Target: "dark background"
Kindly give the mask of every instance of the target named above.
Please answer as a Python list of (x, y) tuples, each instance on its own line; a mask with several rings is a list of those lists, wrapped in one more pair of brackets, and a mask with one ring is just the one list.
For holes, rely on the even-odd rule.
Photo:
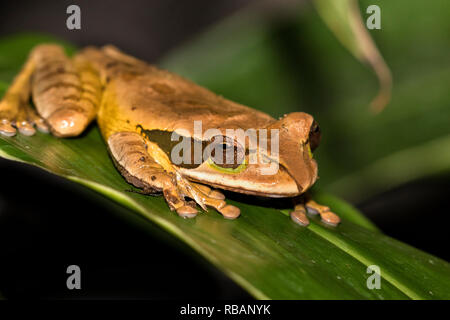
[[(186, 1), (172, 0), (156, 1), (140, 0), (122, 1), (118, 0), (82, 1), (45, 1), (21, 0), (17, 1), (2, 1), (2, 8), (0, 14), (0, 34), (5, 35), (22, 31), (46, 32), (81, 46), (90, 45), (103, 45), (112, 41), (120, 48), (127, 48), (126, 51), (149, 62), (153, 62), (178, 45), (217, 21), (257, 1), (253, 0), (232, 0), (210, 1), (206, 0)], [(66, 25), (66, 8), (72, 4), (77, 4), (81, 9), (82, 30), (67, 30)], [(259, 3), (258, 7), (266, 7)]]
[[(178, 241), (156, 229), (151, 234), (125, 222), (120, 216), (112, 213), (123, 210), (93, 192), (37, 169), (0, 159), (1, 184), (0, 190), (0, 291), (8, 298), (150, 298), (154, 299), (175, 298), (250, 298), (248, 294)], [(274, 2), (250, 0), (202, 1), (113, 1), (3, 1), (0, 13), (0, 36), (22, 31), (38, 31), (54, 34), (79, 46), (100, 45), (111, 42), (131, 54), (151, 62), (156, 61), (170, 51), (223, 18), (249, 6), (273, 14), (273, 7), (288, 6), (291, 1)], [(355, 205), (387, 234), (450, 261), (447, 245), (450, 207), (447, 200), (450, 189), (449, 177), (436, 177), (402, 186)], [(78, 264), (82, 271), (82, 291), (68, 291), (66, 287), (66, 267), (71, 264)], [(82, 30), (68, 31), (65, 26), (67, 5), (76, 3), (81, 7)], [(20, 196), (24, 189), (28, 193), (26, 202)], [(431, 227), (430, 220), (441, 222)]]

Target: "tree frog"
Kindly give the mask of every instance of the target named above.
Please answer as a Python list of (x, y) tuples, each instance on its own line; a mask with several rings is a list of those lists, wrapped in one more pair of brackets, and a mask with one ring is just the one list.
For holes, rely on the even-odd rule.
[[(33, 49), (24, 65), (5, 94), (0, 104), (0, 135), (13, 136), (18, 132), (24, 135), (32, 135), (38, 130), (51, 133), (57, 137), (76, 137), (86, 129), (89, 123), (96, 119), (114, 164), (127, 182), (141, 189), (144, 194), (162, 193), (169, 207), (182, 217), (191, 218), (198, 214), (197, 205), (205, 210), (212, 206), (226, 218), (235, 220), (240, 214), (240, 209), (227, 203), (223, 194), (218, 189), (265, 197), (284, 197), (294, 199), (294, 208), (290, 214), (293, 221), (304, 226), (310, 224), (306, 212), (320, 214), (322, 221), (336, 226), (341, 219), (327, 207), (317, 204), (305, 193), (318, 179), (318, 168), (312, 152), (317, 148), (320, 140), (320, 129), (311, 115), (296, 111), (277, 120), (264, 113), (226, 99), (182, 77), (156, 67), (122, 52), (113, 46), (95, 47), (86, 47), (69, 59), (62, 47), (52, 44), (42, 44)], [(269, 148), (251, 149), (227, 134), (229, 128), (247, 130), (252, 128), (269, 130), (277, 129), (279, 146), (276, 159)], [(171, 156), (176, 146), (173, 140), (174, 134), (192, 141), (193, 149), (213, 147), (214, 155), (196, 162), (174, 163)], [(268, 164), (275, 161), (278, 169), (273, 175), (261, 174)], [(268, 161), (262, 163), (248, 161), (250, 156), (255, 154)], [(202, 133), (214, 128), (219, 135), (207, 138)], [(233, 156), (231, 163), (221, 161), (230, 151)], [(201, 120), (202, 128), (199, 133), (192, 125)], [(34, 108), (29, 103), (33, 100)]]

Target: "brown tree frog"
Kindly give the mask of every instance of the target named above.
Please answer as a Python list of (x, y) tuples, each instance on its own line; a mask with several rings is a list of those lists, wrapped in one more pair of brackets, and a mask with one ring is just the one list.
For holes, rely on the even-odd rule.
[[(298, 199), (291, 214), (292, 220), (304, 226), (310, 224), (305, 212), (319, 213), (324, 222), (337, 226), (341, 219), (327, 207), (319, 205), (304, 193), (316, 182), (318, 175), (317, 164), (312, 155), (320, 140), (320, 129), (311, 115), (300, 112), (291, 113), (278, 120), (264, 113), (228, 100), (184, 78), (146, 63), (123, 53), (113, 46), (107, 46), (100, 48), (88, 47), (80, 51), (72, 58), (67, 57), (61, 46), (45, 44), (34, 48), (24, 66), (11, 85), (0, 104), (0, 135), (13, 136), (18, 132), (24, 135), (33, 135), (36, 129), (51, 133), (57, 137), (73, 137), (81, 134), (92, 120), (96, 119), (113, 161), (127, 182), (141, 189), (145, 194), (162, 193), (170, 208), (183, 217), (194, 217), (197, 213), (197, 204), (204, 209), (212, 206), (226, 218), (233, 219), (240, 215), (239, 208), (226, 203), (223, 194), (215, 189), (222, 189), (252, 195), (268, 197), (284, 197)], [(277, 129), (279, 145), (276, 158), (270, 147), (251, 149), (227, 134), (229, 129), (247, 130), (252, 128), (269, 130)], [(171, 157), (176, 144), (173, 139), (174, 133), (183, 138), (190, 138), (194, 150), (198, 147), (201, 151), (212, 146), (212, 156), (197, 162), (175, 163)], [(278, 169), (273, 175), (262, 174), (268, 163), (255, 163), (248, 160), (252, 153), (276, 163)], [(214, 128), (219, 135), (205, 139), (203, 133)], [(203, 128), (197, 133), (192, 124), (200, 120)], [(220, 161), (231, 151), (231, 163)], [(182, 159), (191, 157), (186, 151)], [(35, 107), (30, 107), (30, 96)]]

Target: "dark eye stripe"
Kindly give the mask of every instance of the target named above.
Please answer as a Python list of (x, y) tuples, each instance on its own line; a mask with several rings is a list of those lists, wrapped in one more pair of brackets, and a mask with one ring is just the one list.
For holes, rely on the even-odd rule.
[[(197, 139), (192, 139), (188, 137), (184, 137), (175, 133), (174, 132), (175, 141), (172, 140), (172, 132), (168, 131), (158, 130), (150, 130), (144, 129), (140, 124), (136, 128), (141, 135), (146, 139), (157, 144), (171, 159), (171, 153), (173, 148), (180, 143), (186, 139), (189, 139), (191, 142), (191, 154), (190, 163), (182, 163), (177, 166), (185, 168), (192, 169), (196, 168), (202, 164), (200, 163), (195, 163), (194, 158), (194, 152), (196, 144), (201, 144), (201, 148), (202, 152), (209, 142), (205, 142)], [(180, 153), (180, 157), (184, 158), (183, 149)]]
[[(160, 130), (148, 130), (139, 125), (136, 128), (141, 135), (146, 139), (157, 144), (171, 159), (171, 153), (174, 147), (186, 139), (191, 142), (191, 148), (190, 163), (185, 163), (177, 164), (177, 166), (189, 169), (195, 169), (203, 163), (195, 163), (194, 158), (194, 150), (201, 149), (201, 156), (206, 151), (211, 154), (211, 158), (218, 166), (226, 168), (235, 168), (239, 166), (243, 160), (244, 154), (242, 150), (230, 143), (232, 143), (225, 138), (218, 141), (225, 141), (229, 143), (224, 143), (228, 148), (233, 148), (233, 163), (229, 164), (226, 163), (226, 152), (224, 147), (221, 155), (215, 155), (215, 151), (214, 138), (209, 141), (204, 141), (197, 139), (182, 136), (175, 133), (174, 134), (175, 141), (172, 140), (172, 132)], [(184, 156), (183, 151), (182, 149), (179, 155), (182, 159)], [(222, 159), (222, 163), (220, 162), (220, 158)], [(201, 159), (206, 161), (208, 159)], [(201, 146), (199, 149), (199, 143)]]

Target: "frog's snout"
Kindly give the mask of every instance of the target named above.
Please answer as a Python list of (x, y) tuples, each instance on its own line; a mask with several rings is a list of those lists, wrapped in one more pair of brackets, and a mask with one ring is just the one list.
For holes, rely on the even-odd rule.
[(309, 154), (304, 154), (308, 152), (304, 150), (299, 150), (301, 151), (292, 153), (286, 156), (280, 155), (280, 162), (281, 164), (296, 183), (299, 193), (303, 193), (309, 189), (316, 181), (318, 177), (318, 168), (317, 164), (315, 160), (310, 158)]

